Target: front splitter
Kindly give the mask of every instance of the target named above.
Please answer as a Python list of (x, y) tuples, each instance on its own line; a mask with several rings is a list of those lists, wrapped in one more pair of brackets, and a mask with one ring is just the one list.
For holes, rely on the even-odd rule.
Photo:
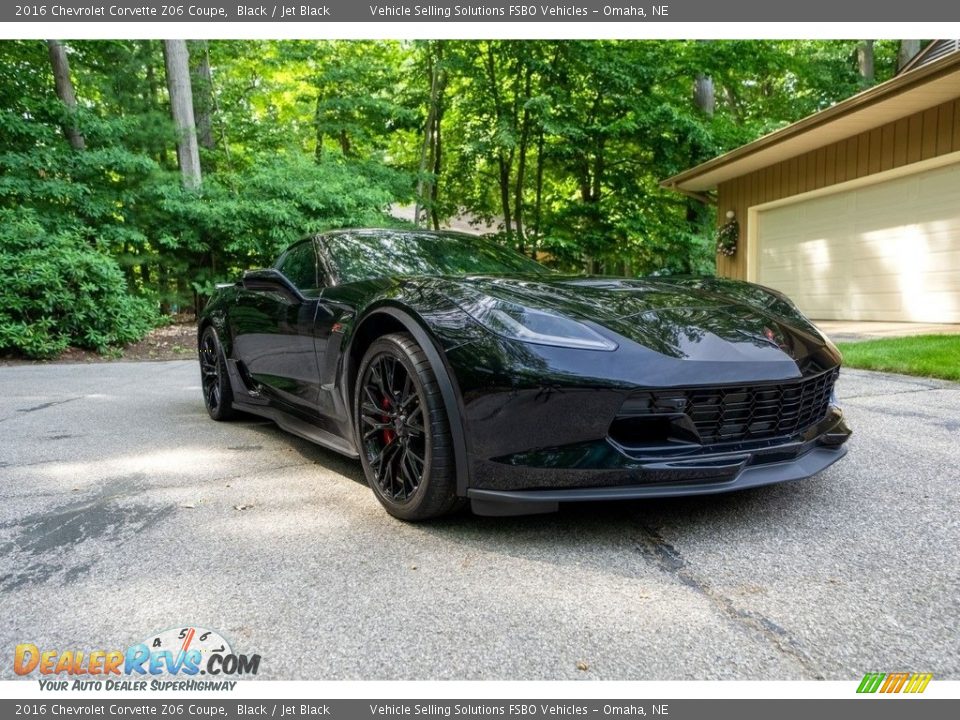
[(668, 483), (606, 487), (508, 491), (481, 489), (469, 489), (467, 493), (473, 512), (478, 515), (503, 516), (556, 512), (561, 502), (585, 502), (626, 500), (718, 494), (778, 483), (808, 478), (823, 470), (844, 456), (848, 450), (845, 446), (833, 447), (817, 447), (798, 457), (784, 462), (747, 466), (732, 479), (723, 481)]

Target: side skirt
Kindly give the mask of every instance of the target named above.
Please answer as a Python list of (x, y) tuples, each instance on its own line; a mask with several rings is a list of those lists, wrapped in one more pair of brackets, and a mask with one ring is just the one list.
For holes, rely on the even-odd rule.
[(232, 405), (236, 410), (263, 417), (273, 421), (282, 429), (316, 444), (335, 451), (352, 459), (359, 459), (359, 454), (350, 442), (334, 434), (317, 427), (312, 424), (272, 407), (264, 405), (253, 405), (235, 401)]

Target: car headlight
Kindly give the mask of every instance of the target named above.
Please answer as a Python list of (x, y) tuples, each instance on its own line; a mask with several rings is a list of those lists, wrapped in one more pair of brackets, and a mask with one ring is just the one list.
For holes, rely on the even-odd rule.
[(549, 312), (527, 308), (508, 302), (491, 298), (482, 298), (466, 311), (477, 321), (493, 332), (502, 336), (528, 343), (589, 350), (612, 351), (617, 349), (618, 344), (604, 337), (583, 323)]

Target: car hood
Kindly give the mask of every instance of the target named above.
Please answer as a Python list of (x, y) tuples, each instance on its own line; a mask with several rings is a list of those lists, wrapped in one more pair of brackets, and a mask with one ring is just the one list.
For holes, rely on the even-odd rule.
[(785, 297), (760, 285), (715, 278), (662, 278), (638, 279), (573, 276), (470, 276), (448, 280), (447, 295), (469, 313), (471, 303), (485, 296), (574, 318), (612, 335), (620, 343), (635, 343), (663, 355), (690, 360), (767, 361), (778, 363), (790, 360), (802, 374), (809, 374), (838, 364), (840, 354)]

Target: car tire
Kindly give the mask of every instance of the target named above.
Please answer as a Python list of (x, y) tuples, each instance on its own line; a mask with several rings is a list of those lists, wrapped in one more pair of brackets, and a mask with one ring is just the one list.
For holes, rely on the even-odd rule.
[(392, 516), (408, 521), (422, 521), (446, 515), (462, 507), (465, 502), (456, 495), (455, 465), (449, 422), (435, 373), (422, 349), (407, 333), (396, 333), (377, 338), (367, 350), (360, 364), (354, 391), (354, 425), (361, 461), (368, 483), (379, 501)]
[(222, 345), (216, 331), (211, 325), (203, 331), (199, 345), (199, 356), (201, 371), (201, 385), (205, 406), (210, 417), (218, 422), (233, 419), (237, 414), (233, 407), (233, 392), (227, 372), (226, 361)]

